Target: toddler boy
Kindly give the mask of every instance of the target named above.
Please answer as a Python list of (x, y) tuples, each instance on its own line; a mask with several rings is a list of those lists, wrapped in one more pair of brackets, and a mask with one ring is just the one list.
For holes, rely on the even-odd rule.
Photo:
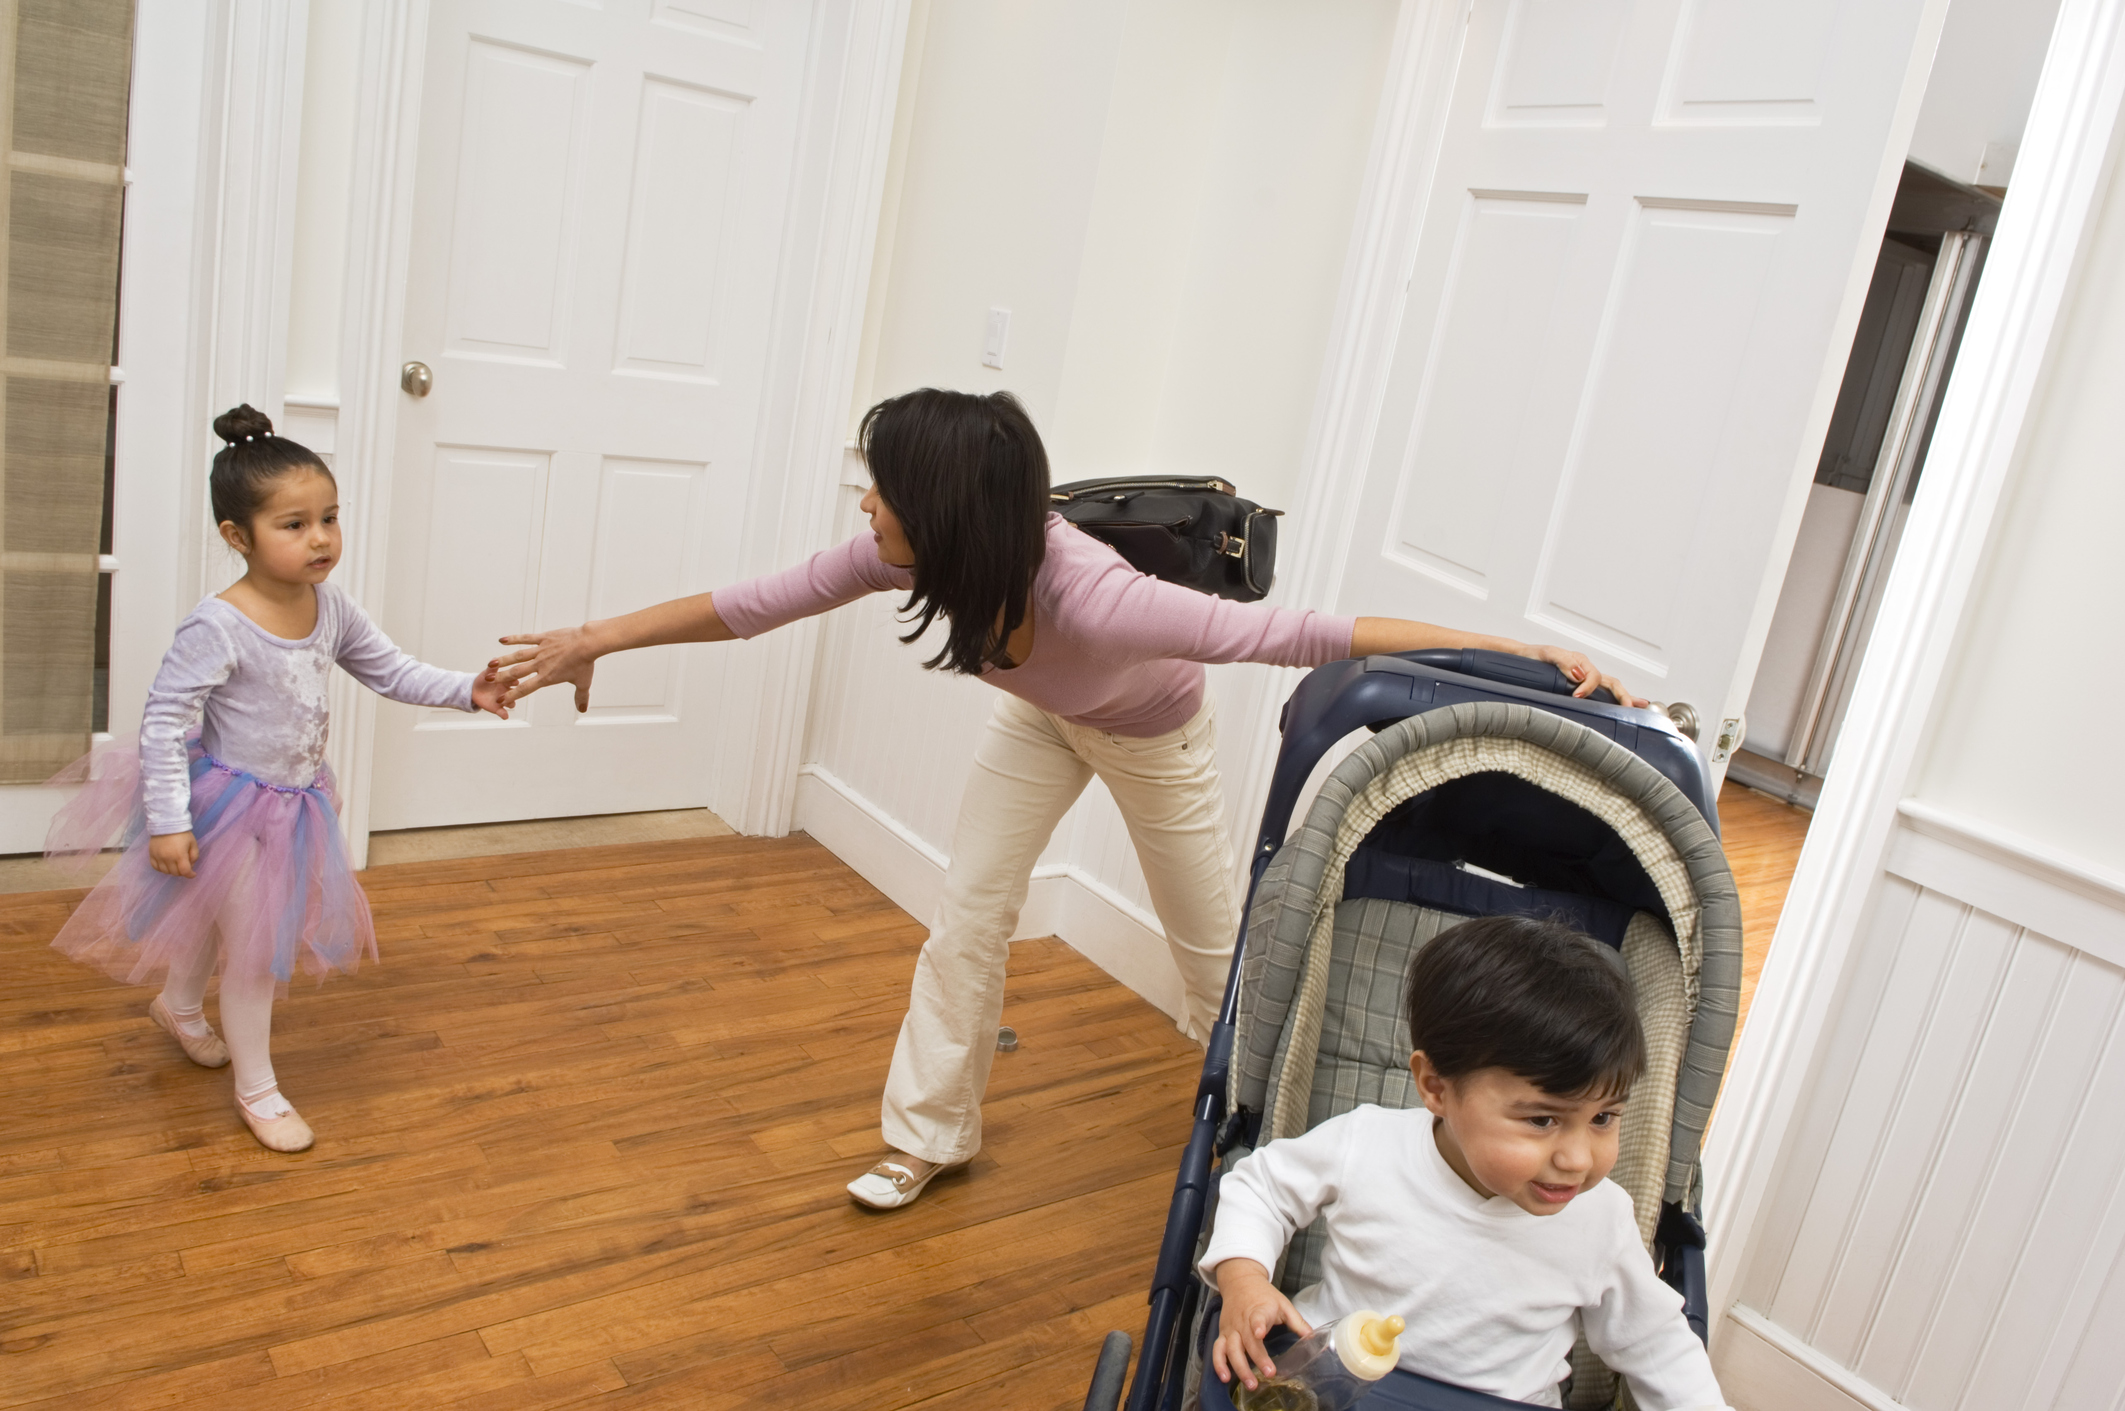
[[(1212, 1360), (1218, 1377), (1252, 1386), (1275, 1369), (1262, 1338), (1280, 1322), (1303, 1336), (1312, 1325), (1364, 1307), (1406, 1318), (1401, 1367), (1501, 1397), (1557, 1407), (1576, 1333), (1625, 1380), (1642, 1411), (1724, 1406), (1704, 1348), (1683, 1318), (1680, 1295), (1658, 1278), (1638, 1233), (1630, 1195), (1605, 1178), (1616, 1161), (1625, 1097), (1647, 1061), (1630, 983), (1617, 959), (1575, 929), (1525, 917), (1491, 917), (1448, 928), (1417, 953), (1407, 983), (1412, 1069), (1424, 1109), (1355, 1108), (1298, 1137), (1267, 1143), (1224, 1176), (1213, 1235), (1199, 1268), (1218, 1285), (1224, 1304)], [(1319, 1218), (1326, 1235), (1320, 1279), (1287, 1300), (1269, 1276), (1292, 1233)]]

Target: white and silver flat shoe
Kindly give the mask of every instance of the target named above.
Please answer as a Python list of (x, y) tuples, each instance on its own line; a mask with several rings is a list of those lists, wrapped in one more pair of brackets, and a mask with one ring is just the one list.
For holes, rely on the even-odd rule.
[(941, 1174), (963, 1168), (964, 1162), (931, 1166), (918, 1177), (910, 1166), (890, 1158), (879, 1163), (847, 1186), (848, 1193), (858, 1204), (881, 1210), (900, 1208), (913, 1203), (931, 1181)]

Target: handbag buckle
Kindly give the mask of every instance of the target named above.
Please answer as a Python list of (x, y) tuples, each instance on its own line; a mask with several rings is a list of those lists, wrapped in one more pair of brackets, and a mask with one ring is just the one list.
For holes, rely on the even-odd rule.
[(1244, 558), (1246, 550), (1246, 539), (1242, 537), (1220, 532), (1212, 543), (1217, 553), (1230, 557)]

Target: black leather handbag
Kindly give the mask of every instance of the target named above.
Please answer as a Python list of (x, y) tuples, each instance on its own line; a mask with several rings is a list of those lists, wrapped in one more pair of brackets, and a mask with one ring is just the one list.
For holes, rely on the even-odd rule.
[(1272, 587), (1279, 512), (1238, 497), (1234, 485), (1215, 477), (1130, 477), (1073, 482), (1051, 488), (1051, 508), (1082, 530), (1112, 546), (1139, 571), (1195, 590), (1242, 602), (1259, 601)]

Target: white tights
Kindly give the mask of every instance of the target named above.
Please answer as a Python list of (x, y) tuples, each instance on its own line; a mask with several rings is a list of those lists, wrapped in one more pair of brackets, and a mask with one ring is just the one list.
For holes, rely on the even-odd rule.
[[(225, 975), (220, 989), (219, 1010), (222, 1036), (228, 1047), (237, 1095), (255, 1107), (278, 1087), (270, 1055), (271, 1019), (276, 983), (270, 974), (255, 978)], [(217, 957), (217, 947), (206, 946), (188, 970), (170, 969), (162, 994), (162, 1000), (178, 1023), (203, 1022), (203, 1000)]]

